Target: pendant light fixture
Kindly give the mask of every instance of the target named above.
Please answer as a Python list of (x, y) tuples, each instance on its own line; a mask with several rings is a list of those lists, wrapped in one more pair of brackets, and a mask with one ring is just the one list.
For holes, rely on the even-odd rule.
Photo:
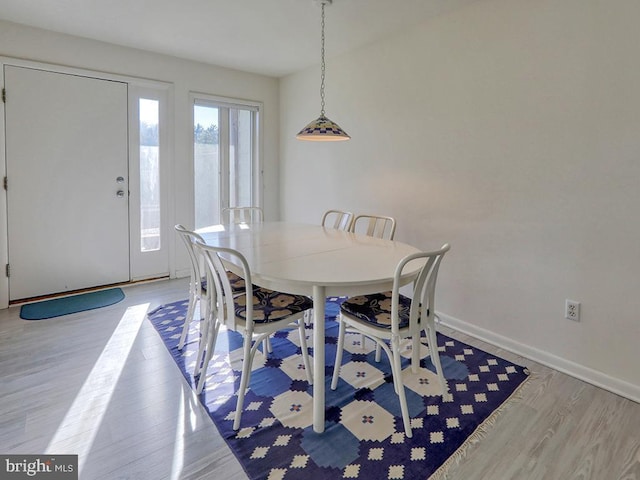
[(343, 141), (351, 138), (342, 128), (325, 116), (325, 95), (324, 91), (325, 83), (325, 5), (331, 5), (332, 0), (315, 0), (321, 7), (321, 81), (320, 88), (321, 108), (320, 117), (310, 123), (306, 126), (297, 134), (296, 138), (300, 140), (315, 141)]

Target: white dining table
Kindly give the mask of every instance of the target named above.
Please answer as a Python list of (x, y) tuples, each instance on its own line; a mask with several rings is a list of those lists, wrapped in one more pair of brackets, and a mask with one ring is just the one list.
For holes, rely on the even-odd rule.
[[(351, 296), (391, 290), (395, 268), (402, 258), (420, 250), (407, 244), (310, 224), (283, 222), (264, 222), (258, 224), (216, 225), (196, 230), (208, 245), (231, 248), (240, 251), (245, 257), (250, 267), (253, 283), (259, 286), (288, 293), (312, 296), (314, 317), (313, 328), (313, 429), (319, 434), (325, 429), (325, 304), (327, 296)], [(407, 271), (402, 280), (409, 284), (415, 277), (422, 264), (416, 261), (414, 268)], [(235, 273), (242, 274), (239, 266), (230, 263), (226, 266)]]

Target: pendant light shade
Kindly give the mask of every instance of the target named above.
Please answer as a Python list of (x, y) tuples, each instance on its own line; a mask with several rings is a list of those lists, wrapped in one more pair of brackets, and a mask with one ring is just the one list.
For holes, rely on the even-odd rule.
[(351, 138), (340, 126), (325, 116), (325, 96), (324, 92), (325, 80), (325, 6), (331, 4), (333, 0), (317, 0), (321, 7), (321, 83), (320, 87), (321, 109), (320, 116), (315, 120), (311, 122), (307, 125), (297, 134), (296, 138), (309, 141), (345, 141)]
[(298, 133), (296, 138), (309, 141), (340, 141), (349, 140), (351, 137), (339, 126), (334, 122), (325, 116), (320, 116), (319, 118), (311, 122)]

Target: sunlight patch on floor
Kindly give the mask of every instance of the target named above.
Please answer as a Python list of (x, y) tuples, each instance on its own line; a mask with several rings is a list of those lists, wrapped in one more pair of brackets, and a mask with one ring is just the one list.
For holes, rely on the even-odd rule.
[(45, 450), (46, 454), (78, 454), (78, 469), (80, 474), (106, 411), (130, 351), (148, 311), (149, 303), (128, 307), (101, 354), (97, 360), (62, 422)]
[(170, 480), (177, 480), (181, 477), (184, 465), (184, 456), (185, 452), (184, 437), (184, 429), (185, 405), (184, 390), (182, 390), (179, 405), (179, 414), (177, 417), (176, 434), (175, 438), (174, 451), (172, 466), (172, 470), (170, 476)]

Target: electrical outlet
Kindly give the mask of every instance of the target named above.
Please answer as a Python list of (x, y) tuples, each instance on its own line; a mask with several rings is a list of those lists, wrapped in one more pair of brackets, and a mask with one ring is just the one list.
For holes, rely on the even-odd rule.
[(571, 320), (576, 321), (580, 321), (580, 303), (572, 300), (566, 299), (565, 304), (565, 318)]

